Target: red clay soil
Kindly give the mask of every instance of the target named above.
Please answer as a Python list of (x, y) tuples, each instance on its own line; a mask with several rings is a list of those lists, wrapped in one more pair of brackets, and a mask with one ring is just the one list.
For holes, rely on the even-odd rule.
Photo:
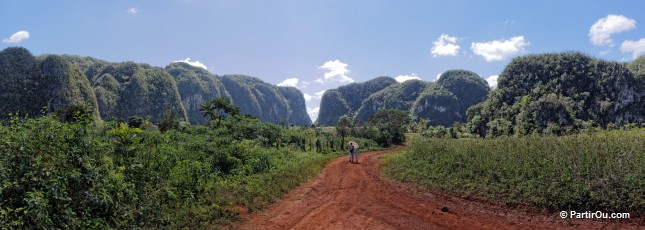
[(390, 181), (382, 177), (378, 169), (380, 156), (402, 150), (404, 146), (389, 150), (361, 153), (359, 165), (350, 163), (348, 157), (342, 157), (330, 162), (318, 177), (298, 187), (283, 197), (281, 201), (270, 206), (262, 212), (244, 215), (247, 220), (235, 228), (244, 229), (561, 229), (565, 228), (588, 229), (645, 229), (645, 221), (633, 218), (629, 220), (581, 220), (561, 219), (557, 213), (538, 213), (474, 201), (452, 196), (420, 191), (410, 186)]

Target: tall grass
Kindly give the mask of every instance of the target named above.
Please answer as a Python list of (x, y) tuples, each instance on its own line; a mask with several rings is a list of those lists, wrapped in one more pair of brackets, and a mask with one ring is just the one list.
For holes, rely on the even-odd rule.
[(541, 207), (551, 210), (588, 210), (623, 211), (645, 213), (645, 129), (626, 131), (605, 131), (560, 137), (546, 136), (508, 137), (492, 139), (444, 139), (416, 138), (406, 152), (387, 157), (384, 161), (383, 171), (387, 175), (397, 180), (416, 184), (427, 189), (459, 194), (463, 196), (511, 205), (527, 205)]

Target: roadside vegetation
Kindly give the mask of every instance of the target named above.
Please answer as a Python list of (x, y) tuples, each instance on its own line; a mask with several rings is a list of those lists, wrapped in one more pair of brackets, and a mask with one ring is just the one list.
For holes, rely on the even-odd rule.
[[(316, 175), (329, 160), (345, 153), (339, 137), (329, 132), (309, 127), (289, 127), (263, 122), (250, 116), (238, 114), (236, 108), (220, 100), (203, 106), (203, 112), (213, 120), (206, 126), (191, 126), (179, 121), (175, 113), (166, 113), (159, 125), (154, 125), (144, 118), (132, 117), (126, 122), (96, 121), (91, 109), (75, 112), (69, 122), (63, 122), (54, 114), (37, 118), (27, 118), (13, 115), (0, 126), (0, 226), (8, 228), (62, 228), (66, 229), (107, 228), (207, 228), (228, 225), (238, 220), (242, 209), (254, 212), (266, 206), (296, 186)], [(379, 147), (374, 141), (346, 136), (366, 146)]]
[[(637, 214), (645, 213), (645, 146), (645, 128), (626, 128), (617, 130), (590, 129), (576, 135), (563, 136), (543, 135), (532, 135), (517, 137), (502, 137), (491, 139), (462, 138), (453, 140), (448, 130), (443, 138), (434, 138), (426, 135), (415, 138), (406, 151), (385, 157), (382, 167), (384, 174), (399, 181), (415, 184), (424, 189), (460, 195), (464, 197), (512, 206), (531, 206), (544, 208), (551, 211), (570, 210), (586, 211), (591, 210), (630, 212)], [(432, 129), (432, 134), (436, 134), (437, 129)]]

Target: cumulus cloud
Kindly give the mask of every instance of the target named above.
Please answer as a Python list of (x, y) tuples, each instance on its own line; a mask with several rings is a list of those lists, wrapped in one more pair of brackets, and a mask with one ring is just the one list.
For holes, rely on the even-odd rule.
[(312, 98), (312, 96), (307, 93), (303, 93), (303, 94), (305, 101), (310, 101)]
[(337, 60), (333, 61), (326, 61), (323, 65), (318, 67), (319, 69), (323, 69), (327, 71), (324, 75), (324, 78), (316, 79), (316, 82), (322, 83), (326, 82), (330, 82), (351, 83), (355, 80), (346, 75), (350, 72), (347, 68), (348, 65)]
[(440, 74), (437, 74), (435, 79), (432, 80), (432, 82), (434, 82), (440, 79), (440, 78), (442, 74), (443, 73), (438, 73)]
[(644, 54), (645, 54), (645, 38), (642, 38), (638, 41), (626, 40), (622, 43), (620, 48), (622, 53), (627, 53), (631, 52), (632, 54), (632, 58), (635, 59)]
[(311, 107), (307, 107), (307, 112), (309, 115), (311, 119), (315, 121), (317, 118), (319, 113), (320, 107), (316, 107), (312, 108)]
[(186, 63), (193, 66), (198, 67), (200, 67), (206, 70), (207, 70), (207, 67), (202, 63), (198, 61), (190, 61), (190, 58), (186, 58), (185, 60), (181, 60), (175, 61), (172, 63), (181, 62)]
[(416, 79), (417, 80), (421, 80), (420, 76), (419, 78), (415, 73), (410, 74), (412, 75), (400, 75), (394, 78), (398, 82), (404, 82), (404, 81)]
[(29, 38), (30, 36), (29, 32), (27, 31), (19, 31), (9, 36), (11, 37), (2, 40), (2, 43), (18, 43)]
[(286, 79), (280, 83), (277, 84), (277, 86), (284, 86), (297, 87), (299, 80), (298, 78), (289, 78), (287, 79)]
[(621, 15), (609, 15), (605, 17), (600, 19), (595, 23), (591, 27), (588, 35), (592, 44), (596, 45), (601, 46), (605, 45), (614, 46), (614, 43), (610, 36), (615, 33), (619, 33), (633, 29), (636, 27), (636, 21)]
[(314, 99), (319, 100), (321, 99), (323, 95), (326, 91), (327, 90), (321, 90), (323, 91), (316, 92), (313, 97)]
[(474, 54), (484, 57), (485, 60), (489, 62), (502, 60), (506, 58), (525, 51), (525, 47), (530, 44), (521, 36), (517, 36), (511, 38), (507, 40), (495, 40), (487, 42), (472, 42), (471, 49)]
[(486, 78), (486, 82), (487, 81), (489, 86), (491, 89), (495, 89), (497, 86), (497, 80), (499, 76), (500, 75), (493, 75)]
[(135, 15), (139, 12), (138, 11), (137, 7), (134, 7), (127, 9), (126, 12), (131, 15)]
[(431, 50), (431, 53), (433, 57), (444, 56), (455, 56), (457, 55), (460, 48), (460, 46), (456, 44), (458, 38), (454, 37), (450, 37), (450, 36), (446, 34), (442, 34), (437, 40), (433, 42), (434, 45)]

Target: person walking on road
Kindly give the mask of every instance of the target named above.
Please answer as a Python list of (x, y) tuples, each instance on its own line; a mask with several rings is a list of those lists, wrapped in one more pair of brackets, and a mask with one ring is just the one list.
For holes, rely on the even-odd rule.
[(352, 141), (351, 140), (348, 144), (348, 148), (350, 156), (350, 163), (358, 163), (358, 149), (359, 147), (357, 143)]

